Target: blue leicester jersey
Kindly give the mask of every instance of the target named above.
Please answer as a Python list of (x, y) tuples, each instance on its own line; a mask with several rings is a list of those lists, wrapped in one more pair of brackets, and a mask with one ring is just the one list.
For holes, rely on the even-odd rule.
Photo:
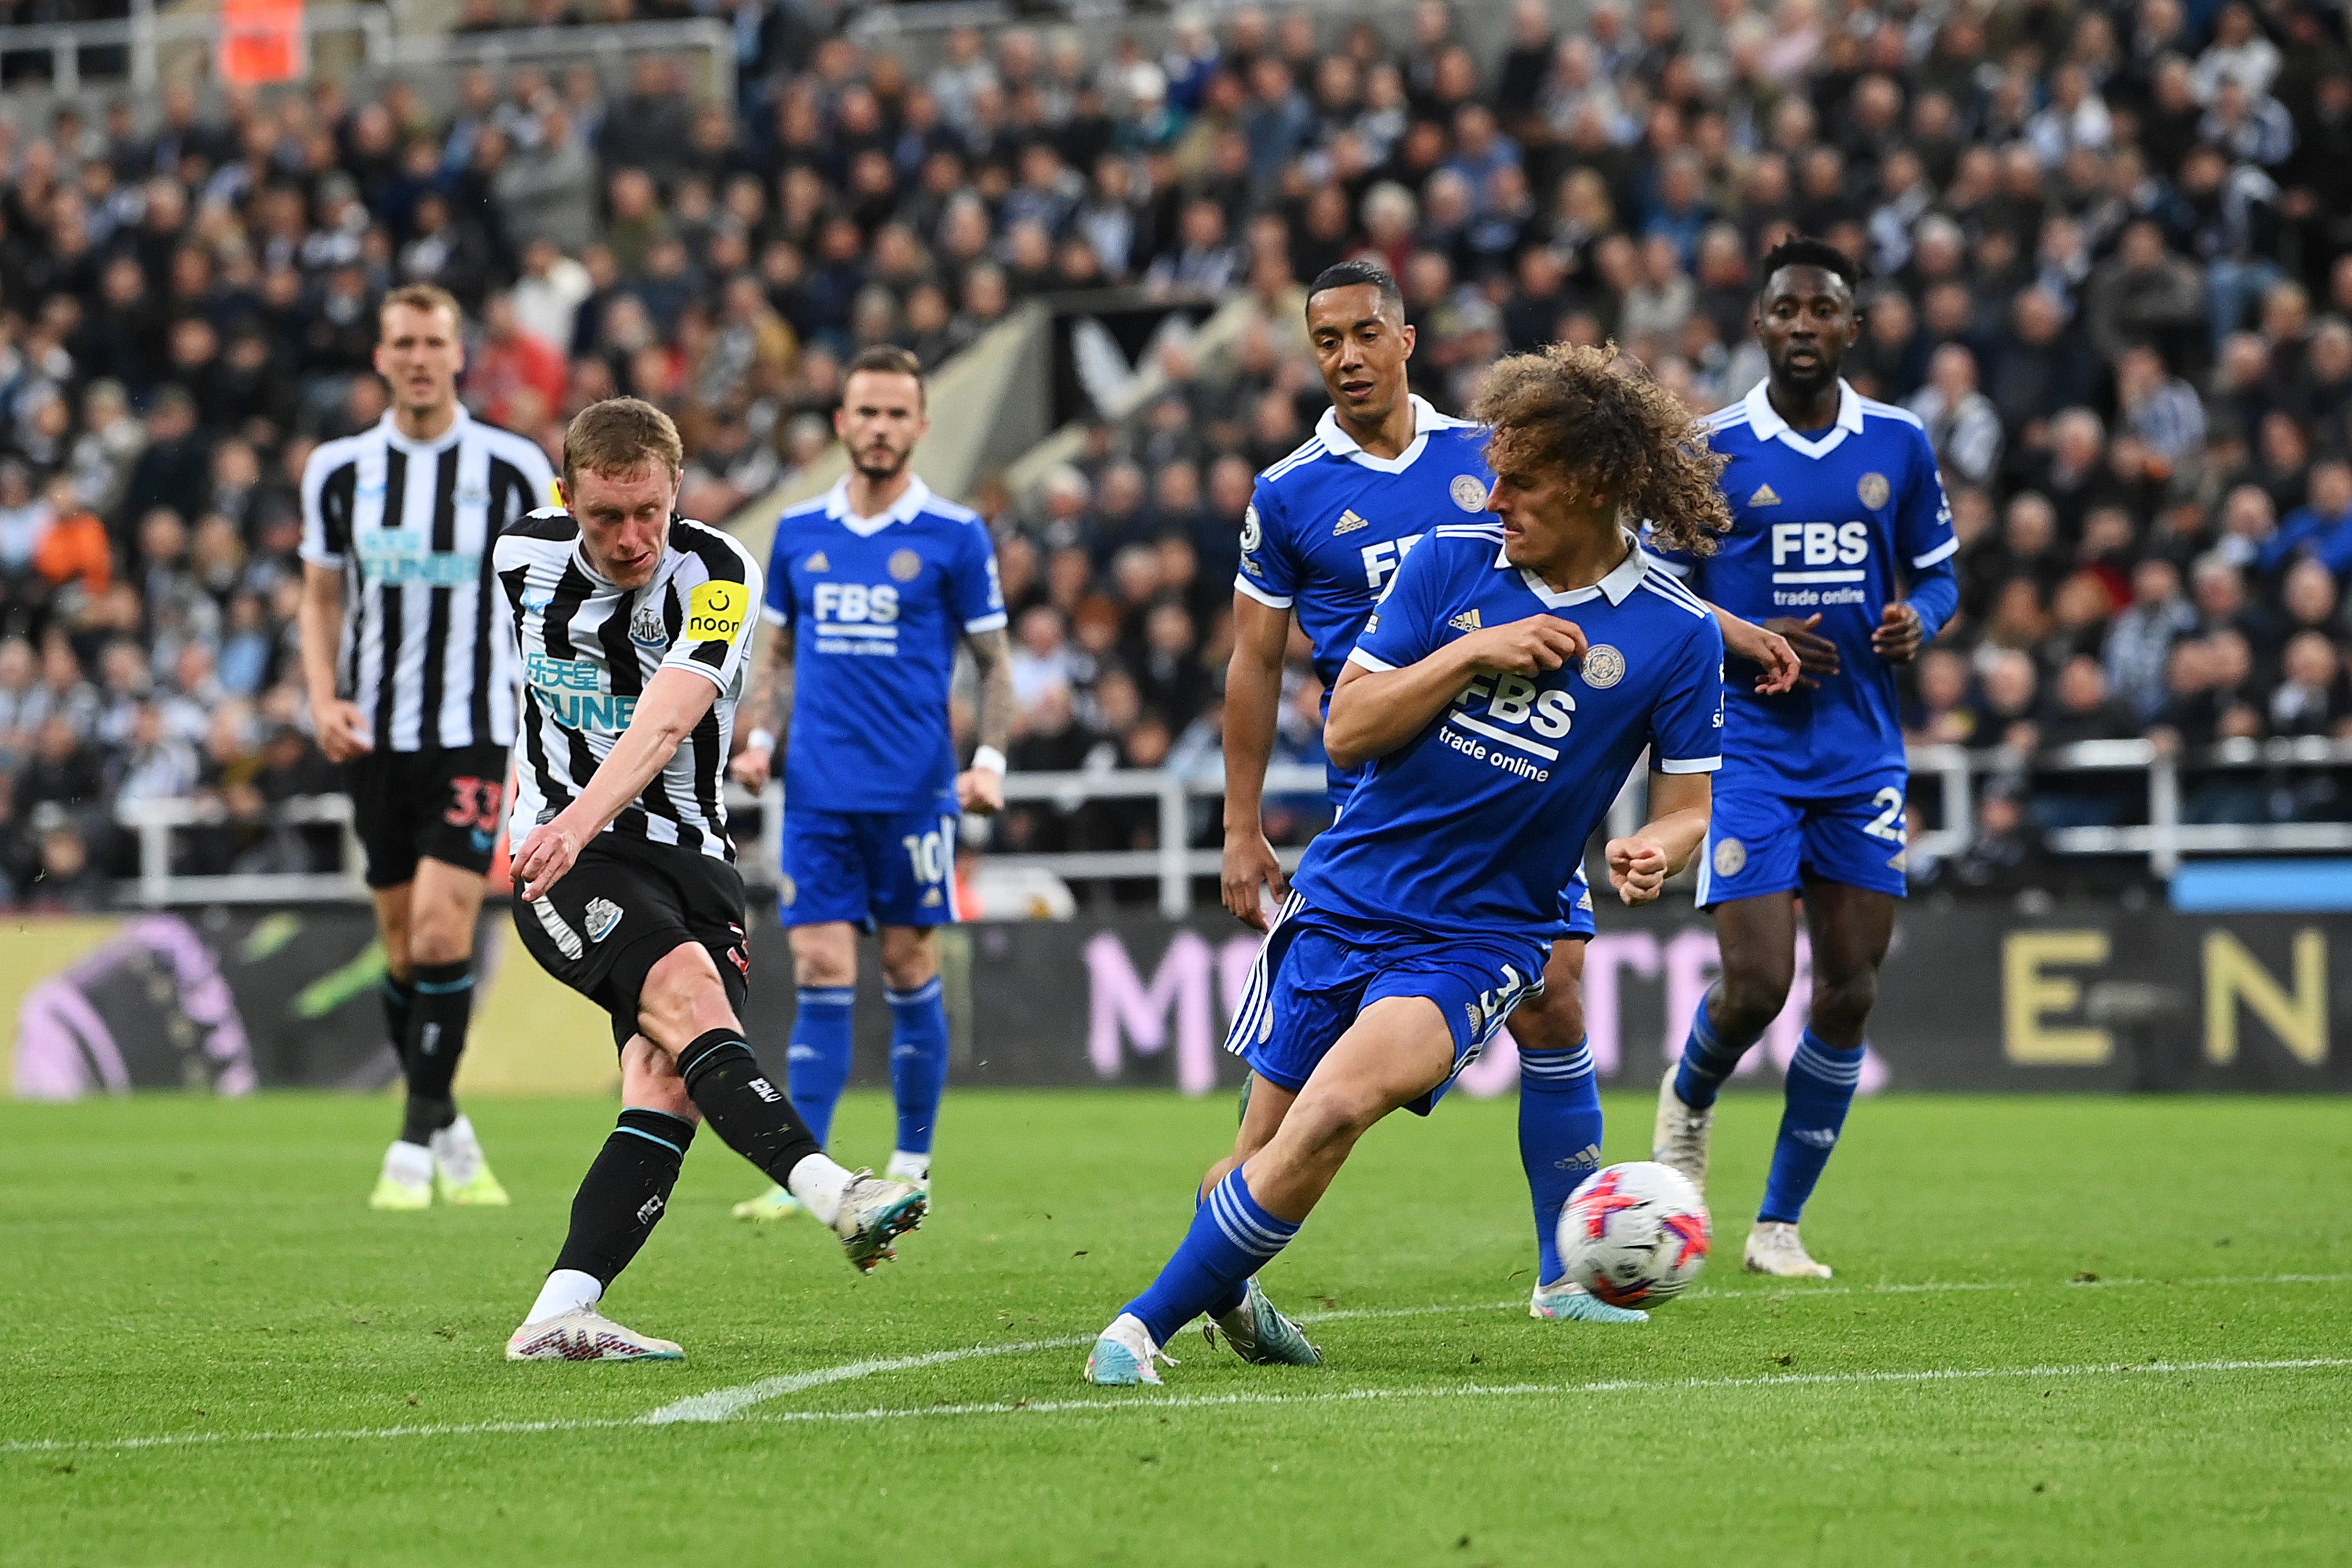
[[(1834, 425), (1811, 440), (1793, 430), (1769, 404), (1764, 383), (1706, 421), (1711, 448), (1730, 460), (1721, 480), (1735, 523), (1714, 554), (1696, 562), (1688, 581), (1705, 599), (1748, 621), (1822, 615), (1817, 632), (1837, 644), (1842, 673), (1780, 696), (1758, 696), (1744, 681), (1730, 684), (1724, 748), (1734, 774), (1762, 777), (1791, 793), (1832, 795), (1905, 765), (1894, 668), (1870, 646), (1885, 605), (1904, 597), (1903, 581), (1951, 577), (1948, 560), (1958, 548), (1933, 450), (1919, 420), (1906, 411), (1861, 397), (1841, 382), (1839, 412)], [(1945, 616), (1915, 591), (1930, 637)]]
[[(1237, 591), (1273, 608), (1293, 610), (1311, 645), (1313, 665), (1328, 695), (1374, 605), (1407, 553), (1435, 526), (1483, 512), (1493, 476), (1484, 458), (1485, 428), (1446, 416), (1415, 395), (1415, 439), (1392, 461), (1365, 453), (1327, 409), (1313, 437), (1260, 476), (1243, 525)], [(1343, 802), (1359, 772), (1331, 768), (1327, 771), (1333, 802)]]
[(783, 774), (788, 808), (877, 812), (930, 805), (954, 786), (955, 758), (950, 718), (950, 685), (961, 638), (1002, 628), (1007, 621), (992, 540), (978, 514), (938, 498), (919, 479), (880, 517), (859, 517), (849, 510), (845, 478), (824, 497), (787, 510), (778, 523), (768, 570), (764, 620), (794, 632), (794, 699)]
[(1560, 890), (1580, 869), (1586, 845), (1646, 746), (1654, 769), (1671, 773), (1710, 772), (1720, 766), (1723, 640), (1712, 614), (1663, 565), (1636, 548), (1597, 586), (1559, 593), (1505, 559), (1499, 526), (1454, 525), (1434, 529), (1407, 560), (1350, 658), (1374, 672), (1412, 666), (1467, 632), (1549, 612), (1580, 626), (1591, 646), (1581, 664), (1534, 677), (1480, 675), (1412, 739), (1370, 763), (1335, 824), (1313, 841), (1293, 881), (1310, 906), (1346, 917), (1443, 936), (1521, 937), (1548, 946), (1559, 932)]

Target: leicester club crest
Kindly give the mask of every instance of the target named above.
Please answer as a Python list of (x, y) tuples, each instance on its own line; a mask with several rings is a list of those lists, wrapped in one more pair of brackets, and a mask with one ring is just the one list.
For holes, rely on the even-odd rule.
[(911, 549), (902, 549), (894, 552), (887, 561), (887, 569), (892, 578), (900, 582), (911, 581), (919, 575), (922, 566), (921, 557)]
[(1622, 653), (1612, 644), (1596, 644), (1589, 648), (1582, 664), (1582, 677), (1586, 685), (1592, 689), (1606, 689), (1619, 684), (1626, 671), (1626, 662)]
[(1737, 876), (1746, 864), (1748, 857), (1744, 844), (1737, 839), (1727, 838), (1717, 841), (1712, 855), (1712, 866), (1717, 874), (1726, 878)]
[(1864, 474), (1857, 484), (1857, 496), (1864, 507), (1874, 510), (1884, 507), (1891, 497), (1891, 485), (1885, 475), (1874, 471)]
[(1464, 474), (1454, 477), (1451, 484), (1450, 494), (1456, 505), (1465, 511), (1475, 513), (1485, 511), (1488, 494), (1487, 486), (1474, 476)]

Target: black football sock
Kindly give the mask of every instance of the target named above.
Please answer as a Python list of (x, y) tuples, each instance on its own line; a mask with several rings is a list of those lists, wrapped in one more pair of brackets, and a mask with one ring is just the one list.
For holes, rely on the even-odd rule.
[(606, 1287), (628, 1266), (660, 1219), (696, 1130), (692, 1124), (666, 1112), (633, 1107), (625, 1109), (575, 1194), (567, 1238), (554, 1268), (586, 1272)]
[[(405, 1059), (409, 1093), (406, 1141), (425, 1143), (433, 1133), (450, 1125), (457, 1114), (450, 1090), (466, 1040), (474, 993), (470, 959), (449, 963), (415, 966), (411, 981), (413, 998), (408, 1009)], [(414, 1135), (421, 1126), (424, 1137)]]
[(410, 984), (396, 977), (387, 970), (380, 981), (380, 997), (387, 1026), (387, 1039), (397, 1058), (405, 1069), (409, 1018), (414, 998)]
[(698, 1037), (677, 1058), (688, 1095), (721, 1140), (780, 1185), (787, 1185), (790, 1173), (803, 1159), (824, 1151), (782, 1090), (765, 1077), (748, 1044), (735, 1030), (715, 1030)]

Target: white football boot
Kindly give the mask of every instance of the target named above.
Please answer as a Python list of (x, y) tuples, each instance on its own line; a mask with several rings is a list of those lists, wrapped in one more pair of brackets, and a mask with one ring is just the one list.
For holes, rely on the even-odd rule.
[(434, 1163), (431, 1151), (425, 1146), (395, 1140), (386, 1151), (378, 1181), (369, 1199), (369, 1207), (379, 1210), (422, 1210), (431, 1207), (434, 1193)]
[(1155, 1361), (1172, 1365), (1178, 1362), (1154, 1344), (1145, 1325), (1134, 1314), (1123, 1313), (1103, 1331), (1087, 1358), (1083, 1375), (1086, 1381), (1098, 1385), (1119, 1386), (1140, 1385), (1160, 1385), (1163, 1383), (1154, 1365)]
[(1654, 1128), (1652, 1158), (1680, 1172), (1704, 1195), (1708, 1163), (1708, 1146), (1715, 1107), (1696, 1111), (1681, 1100), (1675, 1089), (1678, 1064), (1667, 1068), (1661, 1086)]
[(1758, 1220), (1747, 1240), (1744, 1254), (1744, 1267), (1749, 1271), (1784, 1278), (1832, 1279), (1832, 1270), (1809, 1257), (1795, 1223)]
[(460, 1113), (450, 1126), (432, 1134), (430, 1147), (434, 1162), (436, 1196), (444, 1203), (459, 1206), (506, 1207), (510, 1201), (508, 1194), (488, 1166), (469, 1118)]
[(684, 1353), (677, 1343), (639, 1333), (603, 1316), (592, 1307), (582, 1307), (520, 1326), (510, 1337), (505, 1353), (508, 1360), (609, 1361), (683, 1360)]
[(894, 1239), (920, 1227), (927, 1211), (927, 1198), (921, 1190), (907, 1181), (877, 1177), (862, 1169), (853, 1175), (842, 1196), (833, 1228), (843, 1243), (848, 1260), (862, 1273), (869, 1273), (882, 1262), (895, 1260)]

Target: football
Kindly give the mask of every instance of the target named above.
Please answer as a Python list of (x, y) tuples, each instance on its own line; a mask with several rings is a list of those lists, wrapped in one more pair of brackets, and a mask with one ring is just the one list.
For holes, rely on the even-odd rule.
[(1580, 1186), (1562, 1210), (1556, 1239), (1568, 1278), (1607, 1303), (1622, 1307), (1655, 1306), (1681, 1293), (1700, 1272), (1710, 1247), (1710, 1220), (1699, 1193), (1683, 1175), (1662, 1163), (1633, 1162), (1605, 1166)]

